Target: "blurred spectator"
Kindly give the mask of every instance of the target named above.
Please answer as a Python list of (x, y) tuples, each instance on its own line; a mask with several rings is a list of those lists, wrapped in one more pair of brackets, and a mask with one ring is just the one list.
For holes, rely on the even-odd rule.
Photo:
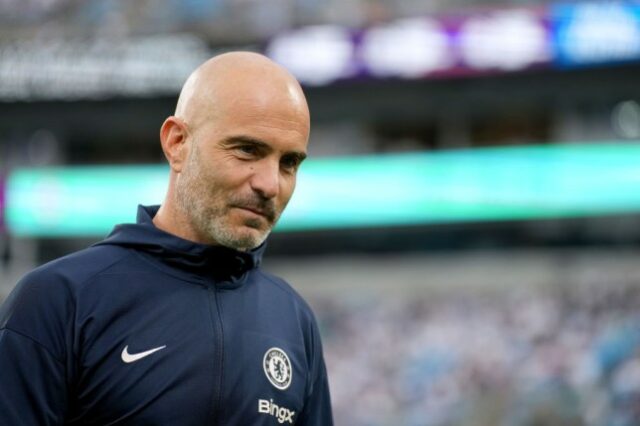
[(483, 296), (455, 292), (445, 296), (404, 299), (401, 294), (395, 299), (373, 298), (365, 299), (325, 298), (315, 301), (324, 328), (327, 361), (330, 374), (337, 424), (370, 426), (383, 425), (487, 425), (522, 426), (545, 425), (613, 425), (628, 426), (640, 423), (640, 335), (638, 325), (640, 310), (640, 289), (631, 284), (622, 288), (603, 285), (576, 286), (551, 294), (540, 291), (521, 289)]

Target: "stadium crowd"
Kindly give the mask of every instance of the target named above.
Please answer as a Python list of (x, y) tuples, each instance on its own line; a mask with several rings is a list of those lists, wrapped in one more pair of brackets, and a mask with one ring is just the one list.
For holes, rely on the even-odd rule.
[(463, 292), (415, 297), (324, 298), (315, 301), (316, 310), (322, 321), (327, 361), (332, 387), (336, 424), (364, 426), (391, 425), (424, 426), (465, 425), (483, 426), (560, 425), (597, 425), (628, 426), (640, 424), (640, 288), (630, 284), (610, 286), (591, 284), (574, 287), (560, 286), (554, 291), (523, 289), (485, 294)]

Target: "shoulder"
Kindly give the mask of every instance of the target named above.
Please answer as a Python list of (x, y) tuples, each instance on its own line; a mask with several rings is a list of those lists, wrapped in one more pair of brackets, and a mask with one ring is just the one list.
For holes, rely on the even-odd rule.
[(66, 343), (75, 317), (78, 288), (94, 276), (116, 264), (126, 255), (126, 251), (105, 247), (91, 247), (40, 266), (23, 277), (0, 307), (0, 329), (8, 329), (32, 340), (47, 348), (58, 359), (63, 359), (67, 350)]
[(0, 328), (19, 319), (25, 322), (30, 315), (36, 318), (48, 318), (56, 312), (68, 312), (72, 310), (75, 296), (79, 287), (96, 275), (107, 270), (119, 262), (127, 255), (126, 250), (110, 247), (98, 246), (85, 249), (55, 260), (38, 267), (27, 274), (19, 281), (0, 309)]
[(128, 250), (113, 246), (93, 246), (52, 261), (38, 267), (26, 274), (16, 287), (25, 287), (45, 288), (55, 287), (55, 291), (60, 291), (62, 286), (70, 292), (96, 275), (107, 271), (126, 258)]

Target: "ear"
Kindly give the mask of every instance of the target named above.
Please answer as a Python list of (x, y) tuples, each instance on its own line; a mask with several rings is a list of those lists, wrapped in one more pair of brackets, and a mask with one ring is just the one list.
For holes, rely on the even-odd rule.
[(188, 152), (188, 130), (185, 123), (179, 118), (174, 116), (169, 116), (164, 122), (160, 130), (160, 138), (163, 151), (172, 170), (177, 173), (181, 172), (183, 165), (187, 158)]

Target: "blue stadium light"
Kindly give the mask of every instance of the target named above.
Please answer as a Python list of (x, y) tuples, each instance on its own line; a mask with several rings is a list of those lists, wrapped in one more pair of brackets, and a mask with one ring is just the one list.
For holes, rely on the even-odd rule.
[[(640, 143), (611, 143), (488, 148), (309, 160), (300, 171), (297, 190), (276, 229), (280, 231), (388, 226), (592, 216), (640, 212), (640, 170), (636, 164), (640, 154)], [(167, 166), (113, 166), (28, 169), (16, 170), (8, 177), (6, 199), (6, 220), (9, 231), (17, 236), (32, 237), (105, 235), (116, 223), (133, 221), (137, 204), (157, 204), (162, 202), (167, 180)]]

